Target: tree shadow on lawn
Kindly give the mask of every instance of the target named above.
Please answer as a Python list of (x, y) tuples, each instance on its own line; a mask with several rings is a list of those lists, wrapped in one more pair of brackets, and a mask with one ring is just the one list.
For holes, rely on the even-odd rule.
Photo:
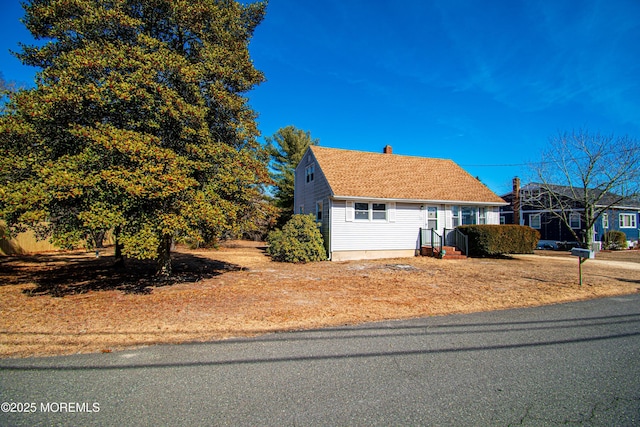
[(122, 267), (115, 264), (114, 256), (105, 256), (98, 258), (91, 258), (84, 256), (63, 257), (50, 255), (22, 257), (14, 259), (0, 259), (0, 266), (2, 270), (0, 277), (5, 285), (35, 283), (36, 287), (23, 290), (25, 294), (32, 296), (41, 296), (46, 295), (58, 297), (97, 291), (119, 290), (128, 294), (150, 294), (153, 287), (170, 286), (178, 283), (195, 282), (217, 276), (226, 272), (243, 270), (238, 265), (196, 256), (191, 254), (176, 253), (172, 255), (172, 276), (165, 278), (156, 276), (156, 260), (145, 260), (127, 259)]
[[(640, 284), (640, 279), (637, 280), (633, 279), (625, 278), (619, 278), (616, 280), (622, 281), (620, 282), (635, 283)], [(640, 291), (640, 287), (638, 290)]]

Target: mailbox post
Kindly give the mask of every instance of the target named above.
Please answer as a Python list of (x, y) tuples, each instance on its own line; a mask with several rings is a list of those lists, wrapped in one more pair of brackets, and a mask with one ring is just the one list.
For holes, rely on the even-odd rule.
[(570, 255), (578, 257), (579, 263), (579, 283), (582, 287), (582, 263), (589, 259), (594, 259), (595, 255), (594, 251), (586, 249), (578, 248), (573, 248)]

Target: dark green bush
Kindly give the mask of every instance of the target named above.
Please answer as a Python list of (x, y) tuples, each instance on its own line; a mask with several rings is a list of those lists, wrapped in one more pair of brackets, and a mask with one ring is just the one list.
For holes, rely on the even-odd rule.
[(516, 225), (467, 225), (458, 227), (461, 232), (469, 237), (469, 256), (478, 257), (490, 257), (509, 254), (532, 254), (540, 238), (539, 232), (531, 227)]
[(624, 232), (617, 230), (612, 230), (607, 232), (603, 235), (604, 249), (611, 250), (621, 250), (627, 248), (627, 238)]
[(315, 216), (311, 214), (309, 215), (293, 215), (291, 219), (283, 226), (282, 230), (277, 230), (270, 232), (267, 238), (268, 247), (267, 252), (274, 260), (283, 262), (302, 263), (325, 260), (328, 258), (323, 243), (323, 238), (316, 223)]

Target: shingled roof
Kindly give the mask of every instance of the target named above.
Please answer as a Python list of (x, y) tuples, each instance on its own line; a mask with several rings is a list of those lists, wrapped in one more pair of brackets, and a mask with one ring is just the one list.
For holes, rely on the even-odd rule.
[[(606, 206), (621, 208), (640, 209), (640, 199), (636, 197), (626, 197), (610, 192), (605, 192), (596, 188), (589, 188), (586, 197), (590, 203), (595, 203), (595, 206), (602, 207), (608, 207)], [(534, 190), (551, 191), (569, 200), (573, 200), (577, 202), (584, 202), (585, 198), (585, 189), (580, 187), (574, 187), (548, 184), (534, 183), (530, 183), (521, 188), (524, 191), (530, 191)]]
[(501, 198), (451, 160), (418, 157), (337, 149), (315, 146), (311, 146), (311, 150), (335, 197), (351, 197), (400, 200), (406, 200), (495, 204), (507, 204)]

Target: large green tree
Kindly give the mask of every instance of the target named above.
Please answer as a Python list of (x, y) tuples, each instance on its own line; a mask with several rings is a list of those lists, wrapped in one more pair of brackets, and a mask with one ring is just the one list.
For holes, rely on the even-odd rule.
[(0, 96), (2, 96), (15, 90), (15, 85), (11, 82), (6, 81), (2, 72), (0, 72)]
[(0, 115), (4, 112), (6, 102), (9, 94), (13, 93), (16, 89), (16, 83), (5, 80), (3, 73), (0, 70)]
[(12, 94), (0, 121), (0, 213), (15, 232), (28, 225), (61, 245), (73, 244), (92, 231), (115, 229), (125, 256), (158, 260), (158, 274), (171, 274), (170, 246), (174, 239), (202, 240), (206, 237), (249, 229), (262, 186), (269, 181), (267, 169), (268, 155), (257, 142), (256, 115), (243, 95), (265, 79), (250, 60), (248, 45), (255, 29), (265, 15), (266, 2), (245, 5), (231, 0), (32, 0), (25, 4), (24, 23), (36, 40), (44, 41), (35, 46), (23, 46), (16, 55), (27, 65), (39, 67), (35, 88)]
[(295, 169), (309, 146), (319, 144), (319, 139), (312, 139), (310, 131), (304, 131), (290, 125), (280, 129), (272, 136), (265, 138), (267, 144), (267, 148), (271, 156), (271, 166), (273, 170), (272, 175), (275, 185), (274, 197), (276, 206), (282, 211), (278, 222), (281, 225), (285, 224), (293, 215), (294, 203), (294, 175)]

